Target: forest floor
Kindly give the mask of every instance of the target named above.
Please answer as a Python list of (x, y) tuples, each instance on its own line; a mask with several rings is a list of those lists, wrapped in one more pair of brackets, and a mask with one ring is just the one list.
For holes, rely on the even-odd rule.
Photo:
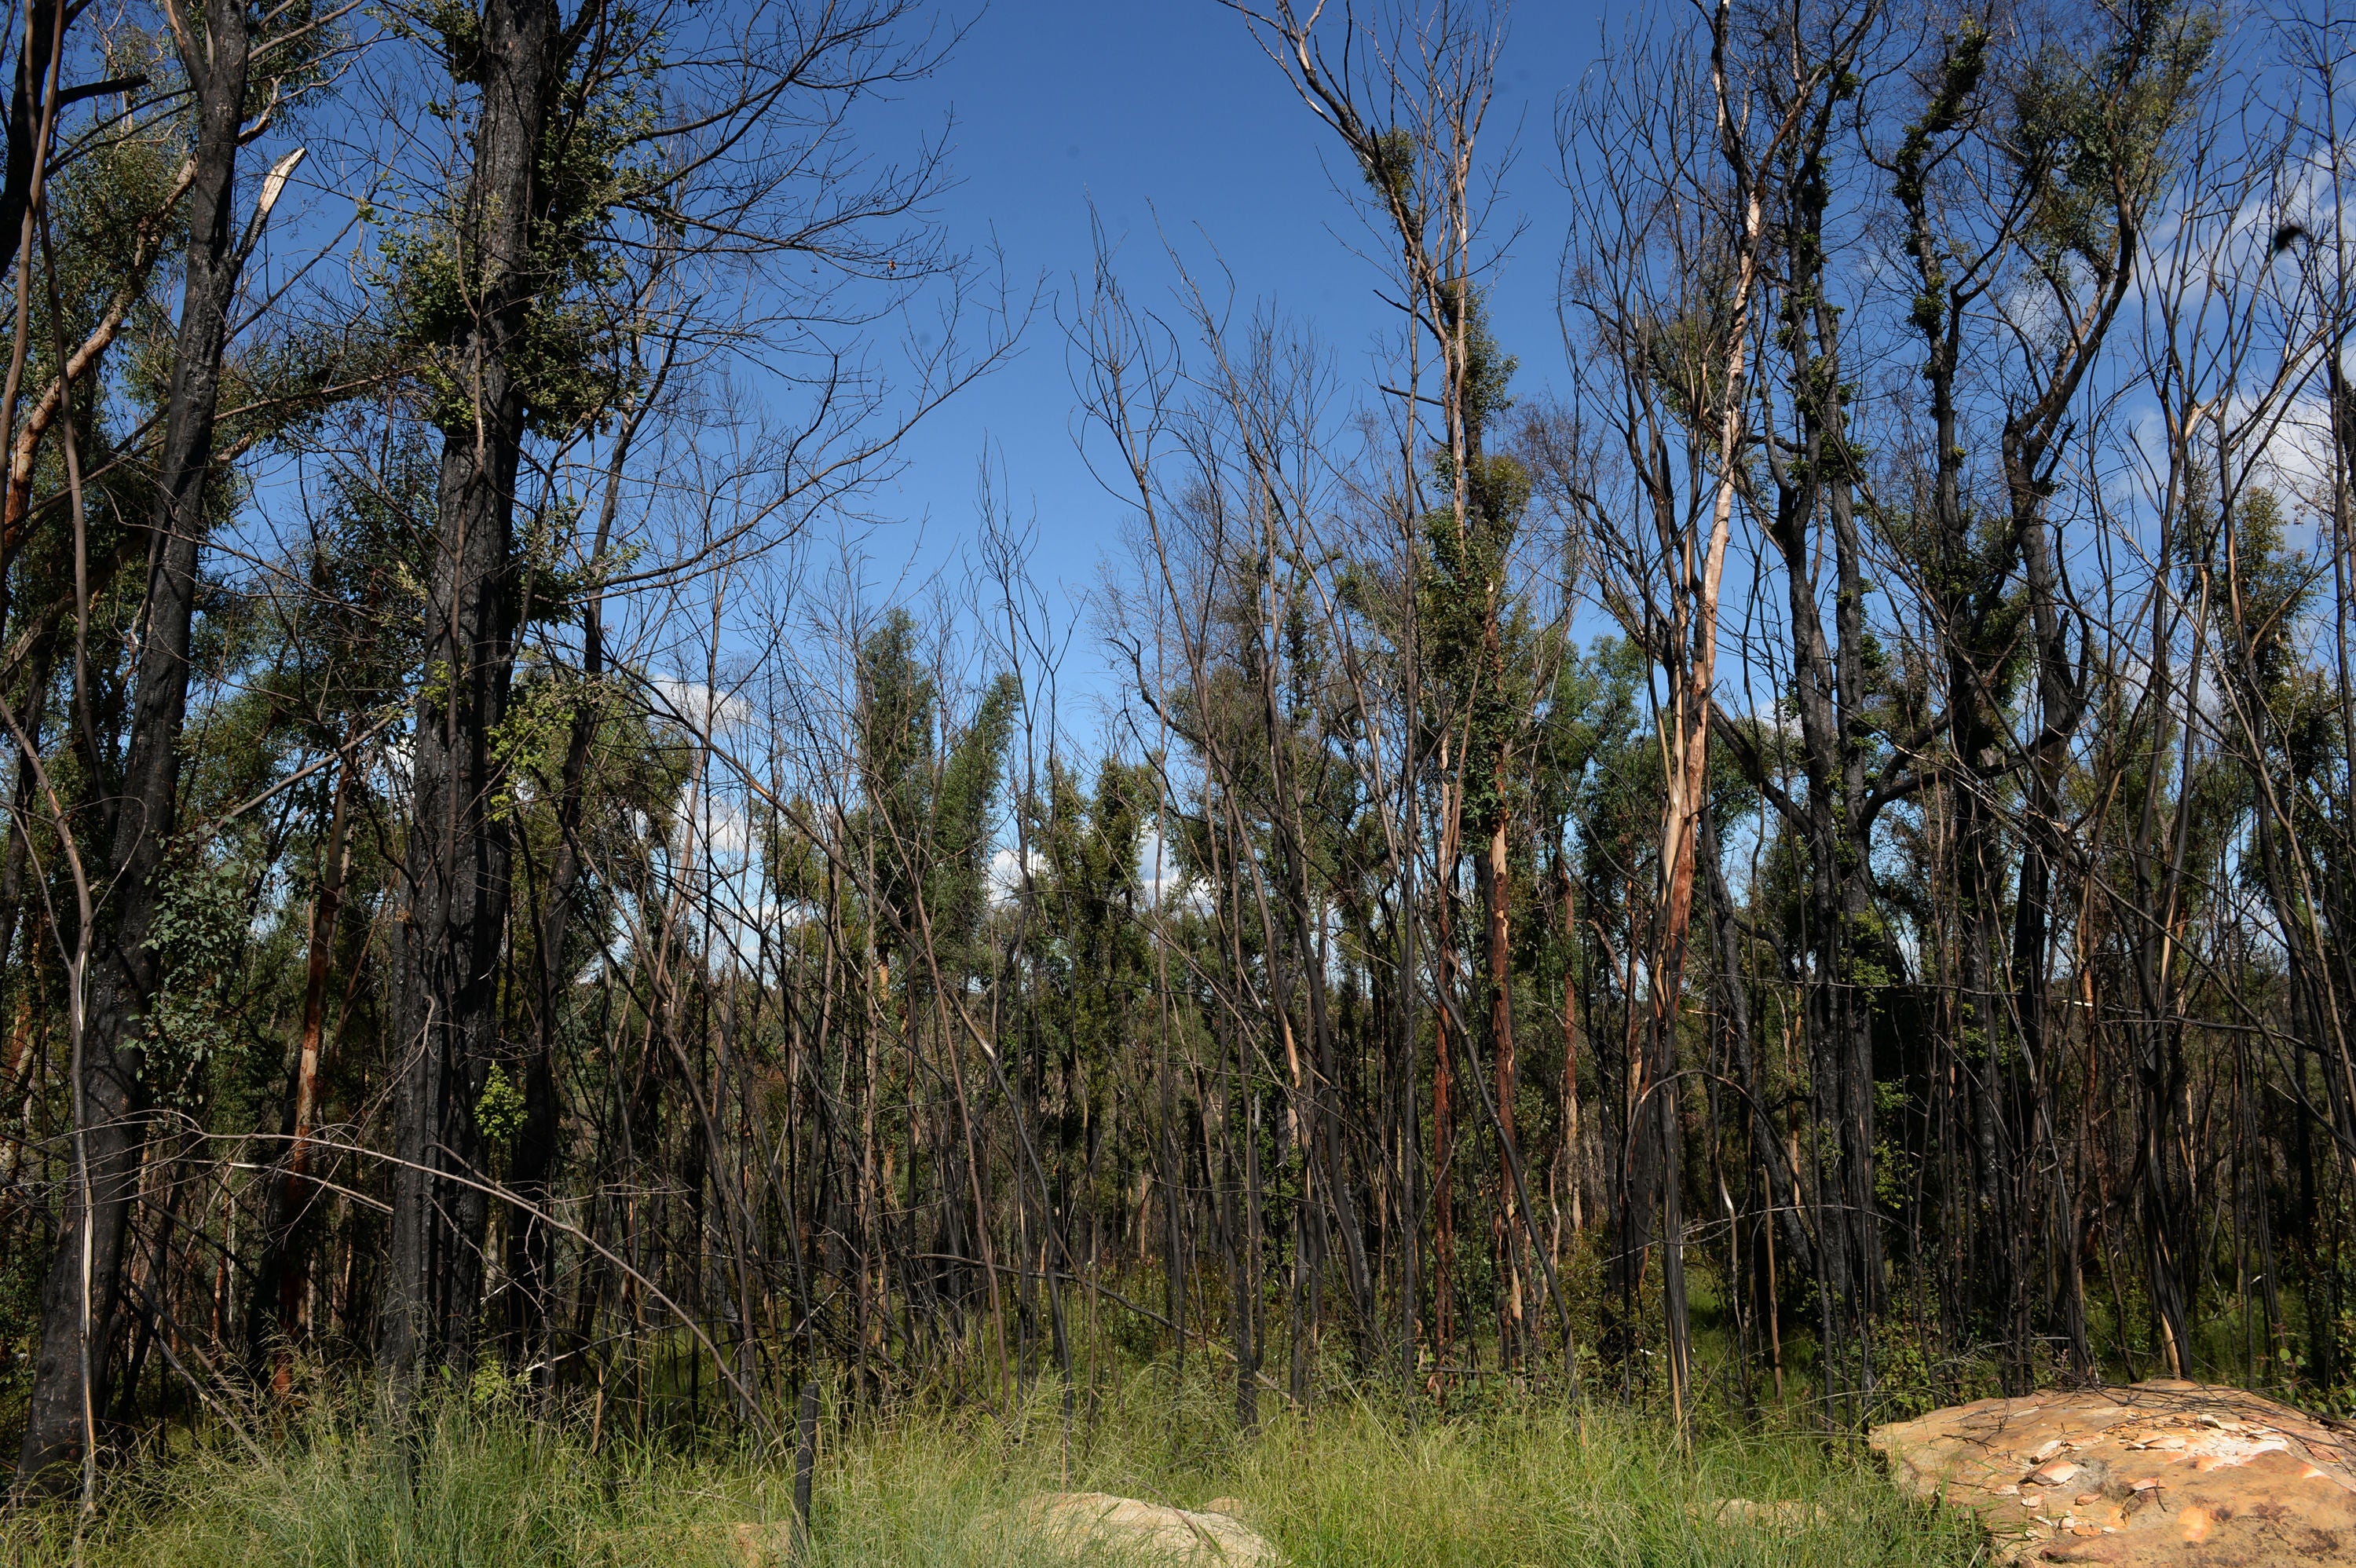
[[(1092, 1399), (1084, 1392), (1068, 1425), (1053, 1381), (1015, 1418), (918, 1410), (834, 1426), (817, 1457), (809, 1563), (938, 1568), (1066, 1562), (1008, 1528), (1008, 1506), (1044, 1490), (1095, 1490), (1190, 1507), (1224, 1497), (1297, 1568), (1760, 1564), (1791, 1568), (1961, 1565), (1986, 1559), (1969, 1521), (1903, 1500), (1862, 1451), (1791, 1428), (1719, 1433), (1682, 1449), (1665, 1425), (1603, 1408), (1577, 1420), (1558, 1403), (1521, 1396), (1443, 1418), (1425, 1408), (1412, 1420), (1341, 1394), (1310, 1415), (1274, 1414), (1240, 1435), (1215, 1390), (1140, 1376)], [(200, 1429), (110, 1475), (102, 1505), (78, 1541), (70, 1507), (0, 1520), (0, 1560), (19, 1566), (172, 1568), (740, 1568), (747, 1559), (785, 1562), (745, 1542), (785, 1543), (792, 1509), (792, 1463), (719, 1437), (621, 1440), (578, 1419), (545, 1419), (498, 1395), (452, 1400), (398, 1441), (325, 1401), (258, 1451)], [(1724, 1510), (1732, 1498), (1796, 1508)]]

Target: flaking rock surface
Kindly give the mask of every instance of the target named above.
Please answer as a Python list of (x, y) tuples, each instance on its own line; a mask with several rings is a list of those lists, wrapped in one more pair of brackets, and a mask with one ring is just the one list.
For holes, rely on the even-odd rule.
[(2051, 1392), (1976, 1402), (1874, 1429), (1869, 1439), (1903, 1488), (1977, 1512), (2006, 1562), (2098, 1563), (2155, 1568), (2264, 1568), (2297, 1563), (2356, 1568), (2356, 1432), (2240, 1390), (2162, 1379), (2119, 1388)]
[(1124, 1563), (1151, 1563), (1166, 1568), (1275, 1568), (1281, 1559), (1273, 1546), (1231, 1513), (1213, 1509), (1187, 1510), (1102, 1493), (1051, 1493), (1028, 1499), (1016, 1514), (1026, 1532), (1083, 1561), (1100, 1552)]

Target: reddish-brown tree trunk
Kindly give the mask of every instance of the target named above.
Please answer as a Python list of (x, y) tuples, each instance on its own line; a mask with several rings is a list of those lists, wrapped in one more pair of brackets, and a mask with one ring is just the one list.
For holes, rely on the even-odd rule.
[[(273, 1189), (267, 1255), (256, 1300), (257, 1317), (274, 1294), (279, 1340), (271, 1381), (273, 1391), (283, 1398), (291, 1389), (291, 1347), (303, 1327), (302, 1306), (308, 1284), (305, 1253), (292, 1243), (310, 1187), (307, 1179), (316, 1114), (326, 997), (346, 867), (351, 758), (348, 749), (338, 763), (332, 796), (329, 829), (322, 858), (319, 884), (310, 919), (302, 1029), (294, 1080), (291, 1134), (284, 1168)], [(275, 1292), (268, 1290), (270, 1274), (277, 1275)]]
[(1516, 1197), (1515, 1097), (1517, 1066), (1511, 999), (1510, 949), (1510, 876), (1506, 816), (1501, 812), (1488, 839), (1486, 865), (1487, 972), (1498, 1137), (1498, 1200), (1493, 1219), (1493, 1243), (1498, 1263), (1499, 1364), (1515, 1365), (1522, 1353), (1525, 1311), (1521, 1253), (1523, 1218)]

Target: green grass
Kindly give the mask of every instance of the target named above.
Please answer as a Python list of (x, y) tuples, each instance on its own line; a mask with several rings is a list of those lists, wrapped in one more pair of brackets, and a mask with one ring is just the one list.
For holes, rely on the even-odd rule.
[[(1342, 1402), (1306, 1418), (1276, 1417), (1245, 1438), (1222, 1421), (1218, 1389), (1173, 1386), (1149, 1372), (1091, 1402), (1066, 1438), (1052, 1386), (1018, 1420), (917, 1410), (854, 1424), (820, 1451), (811, 1563), (937, 1568), (1066, 1562), (991, 1514), (1041, 1489), (1095, 1489), (1187, 1505), (1229, 1496), (1297, 1568), (1646, 1564), (1850, 1568), (1972, 1563), (1984, 1554), (1967, 1526), (1901, 1501), (1869, 1463), (1796, 1434), (1715, 1436), (1682, 1456), (1656, 1426), (1602, 1410), (1578, 1424), (1558, 1406), (1505, 1401), (1473, 1415), (1414, 1421)], [(238, 1447), (199, 1441), (118, 1473), (79, 1553), (87, 1568), (736, 1568), (735, 1526), (751, 1522), (781, 1547), (791, 1506), (791, 1467), (722, 1444), (605, 1445), (594, 1455), (580, 1424), (536, 1421), (511, 1406), (451, 1404), (420, 1424), (405, 1445), (345, 1416), (317, 1415), (277, 1442), (262, 1463)], [(37, 1568), (76, 1561), (70, 1509), (0, 1521), (0, 1561)], [(1788, 1534), (1712, 1520), (1710, 1504), (1730, 1497), (1814, 1504), (1807, 1523)]]

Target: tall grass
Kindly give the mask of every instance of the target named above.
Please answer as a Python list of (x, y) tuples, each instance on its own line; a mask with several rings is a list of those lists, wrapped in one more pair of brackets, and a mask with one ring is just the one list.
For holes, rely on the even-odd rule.
[[(1055, 1387), (1012, 1419), (916, 1408), (835, 1428), (819, 1454), (809, 1562), (819, 1564), (994, 1568), (1072, 1561), (1021, 1531), (1008, 1506), (1043, 1489), (1101, 1490), (1185, 1505), (1225, 1496), (1299, 1568), (1759, 1564), (1784, 1568), (1966, 1564), (1982, 1554), (1967, 1527), (1906, 1503), (1863, 1461), (1796, 1434), (1719, 1435), (1683, 1454), (1650, 1424), (1602, 1411), (1578, 1422), (1558, 1405), (1507, 1400), (1450, 1420), (1340, 1403), (1305, 1417), (1278, 1416), (1247, 1437), (1222, 1420), (1217, 1390), (1146, 1373), (1080, 1402), (1067, 1424)], [(452, 1400), (396, 1438), (341, 1410), (315, 1413), (256, 1461), (241, 1449), (198, 1441), (119, 1473), (78, 1551), (87, 1568), (716, 1568), (787, 1561), (791, 1464), (714, 1441), (592, 1445), (581, 1423), (541, 1420), (509, 1402)], [(0, 1561), (38, 1568), (76, 1560), (74, 1517), (61, 1509), (0, 1522)], [(1773, 1529), (1717, 1516), (1727, 1498), (1806, 1504)]]

